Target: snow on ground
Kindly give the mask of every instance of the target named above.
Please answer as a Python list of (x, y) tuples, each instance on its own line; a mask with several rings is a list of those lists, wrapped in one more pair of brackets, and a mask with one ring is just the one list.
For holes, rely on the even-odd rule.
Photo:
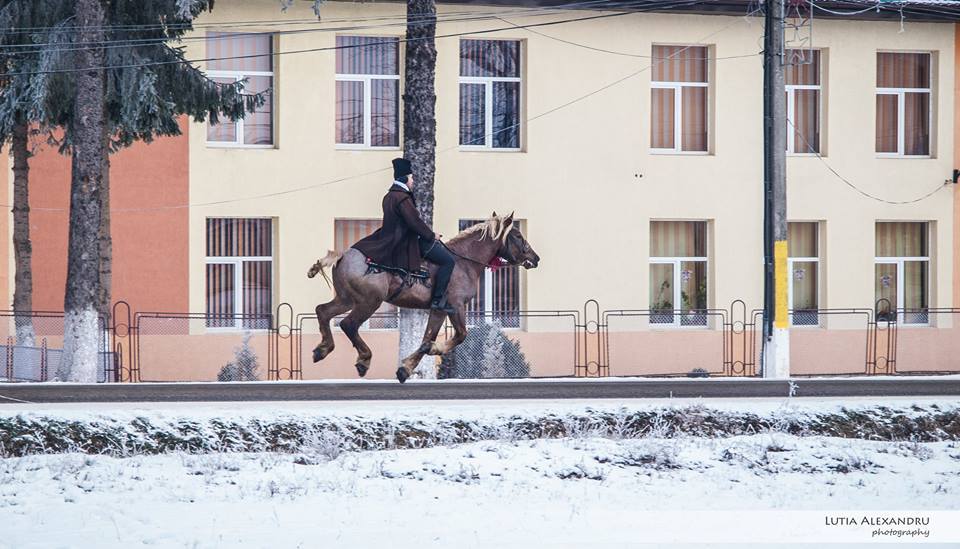
[(591, 410), (611, 412), (622, 410), (645, 410), (691, 406), (705, 406), (716, 410), (766, 414), (777, 412), (815, 413), (886, 406), (908, 413), (915, 407), (950, 409), (960, 408), (960, 399), (947, 397), (888, 396), (880, 397), (794, 397), (676, 398), (612, 399), (560, 399), (553, 401), (538, 399), (430, 400), (316, 401), (166, 402), (49, 403), (0, 403), (0, 417), (31, 413), (64, 418), (88, 418), (106, 415), (113, 417), (133, 417), (138, 415), (174, 417), (180, 415), (202, 418), (222, 416), (235, 417), (265, 417), (289, 414), (321, 414), (332, 417), (395, 418), (421, 418), (426, 417), (468, 419), (476, 419), (507, 415), (581, 413)]
[[(646, 547), (644, 533), (663, 512), (682, 511), (692, 527), (704, 518), (731, 511), (731, 522), (749, 525), (759, 510), (960, 510), (960, 439), (924, 443), (907, 440), (874, 441), (817, 436), (793, 436), (776, 430), (716, 438), (689, 436), (659, 429), (655, 421), (637, 438), (597, 437), (588, 430), (563, 438), (528, 440), (506, 429), (501, 439), (405, 450), (349, 451), (333, 430), (288, 452), (169, 453), (123, 457), (69, 453), (0, 458), (0, 548), (96, 547), (303, 547), (412, 548), (525, 547)], [(125, 422), (148, 416), (157, 424), (193, 421), (330, 417), (363, 422), (416, 421), (423, 425), (455, 419), (494, 428), (502, 418), (559, 416), (683, 408), (700, 405), (709, 411), (801, 416), (852, 409), (917, 415), (960, 408), (955, 399), (909, 397), (849, 399), (664, 399), (637, 401), (544, 401), (284, 403), (13, 405), (0, 407), (0, 419), (13, 417)]]
[(354, 453), (161, 455), (124, 458), (70, 454), (8, 458), (0, 462), (0, 514), (3, 518), (0, 546), (11, 547), (227, 547), (480, 547), (499, 546), (538, 547), (550, 544), (640, 543), (644, 538), (637, 528), (650, 511), (758, 509), (959, 509), (960, 501), (960, 443), (892, 443), (772, 434), (722, 439), (571, 439), (473, 443), (451, 447)]

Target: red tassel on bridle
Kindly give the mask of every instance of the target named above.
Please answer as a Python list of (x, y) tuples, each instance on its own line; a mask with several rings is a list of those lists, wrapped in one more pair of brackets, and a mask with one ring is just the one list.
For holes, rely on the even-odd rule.
[(509, 265), (509, 262), (503, 258), (498, 256), (494, 256), (490, 261), (487, 266), (489, 269), (495, 270)]

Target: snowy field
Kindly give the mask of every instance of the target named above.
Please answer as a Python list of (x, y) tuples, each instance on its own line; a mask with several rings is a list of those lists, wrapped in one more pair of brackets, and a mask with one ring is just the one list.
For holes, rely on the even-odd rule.
[[(103, 454), (27, 452), (0, 460), (0, 547), (225, 547), (663, 547), (666, 520), (693, 542), (721, 541), (723, 535), (698, 532), (698, 525), (719, 518), (734, 535), (768, 510), (826, 511), (951, 510), (960, 520), (960, 442), (955, 425), (947, 424), (936, 442), (918, 442), (916, 437), (882, 440), (789, 434), (774, 427), (747, 433), (695, 437), (676, 430), (670, 410), (732, 421), (744, 413), (777, 419), (770, 424), (782, 427), (784, 418), (816, 424), (829, 414), (908, 416), (917, 421), (955, 421), (958, 401), (911, 398), (895, 399), (772, 399), (569, 402), (346, 403), (127, 405), (17, 405), (0, 407), (0, 421), (49, 422), (67, 420), (101, 426), (141, 420), (164, 430), (188, 420), (199, 433), (209, 421), (334, 421), (337, 425), (392, 426), (415, 424), (426, 431), (456, 420), (499, 433), (498, 437), (462, 443), (400, 449), (356, 450), (339, 431), (323, 431), (284, 452), (182, 452)], [(616, 414), (629, 418), (653, 411), (641, 430), (570, 428), (559, 438), (527, 437), (514, 428), (521, 421), (561, 420)], [(958, 547), (900, 540), (899, 546)]]

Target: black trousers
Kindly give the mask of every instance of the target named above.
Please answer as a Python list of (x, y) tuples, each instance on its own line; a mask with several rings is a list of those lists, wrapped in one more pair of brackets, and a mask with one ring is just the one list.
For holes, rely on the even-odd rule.
[(435, 279), (432, 294), (434, 300), (441, 298), (445, 295), (455, 264), (455, 258), (447, 248), (438, 240), (431, 242), (426, 242), (421, 239), (419, 243), (421, 253), (425, 259), (439, 266)]

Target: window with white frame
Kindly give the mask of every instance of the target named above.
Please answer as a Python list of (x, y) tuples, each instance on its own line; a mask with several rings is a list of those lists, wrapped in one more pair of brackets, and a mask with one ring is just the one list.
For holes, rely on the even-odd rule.
[(820, 65), (821, 57), (819, 50), (802, 49), (800, 50), (787, 50), (786, 54), (791, 64), (785, 67), (785, 81), (787, 113), (787, 152), (795, 154), (814, 154), (820, 152), (821, 73)]
[[(358, 241), (376, 232), (382, 225), (382, 219), (335, 219), (334, 224), (335, 241), (334, 248), (337, 253), (342, 253)], [(398, 329), (399, 320), (399, 309), (394, 305), (384, 302), (371, 317), (361, 325), (361, 329), (384, 330)], [(335, 324), (339, 325), (341, 317), (335, 320)]]
[(653, 69), (651, 77), (651, 153), (678, 153), (683, 152), (704, 153), (708, 151), (708, 48), (704, 46), (673, 46), (653, 45)]
[(929, 304), (929, 243), (928, 224), (924, 222), (877, 222), (876, 227), (875, 293), (878, 320), (895, 320), (907, 324), (926, 324), (928, 320), (927, 308)]
[(876, 126), (876, 152), (882, 156), (917, 156), (924, 157), (930, 155), (930, 143), (932, 98), (931, 89), (931, 53), (909, 53), (877, 52)]
[(252, 95), (265, 92), (265, 104), (238, 121), (223, 120), (215, 124), (208, 122), (207, 141), (210, 145), (225, 146), (272, 147), (274, 142), (273, 119), (274, 84), (273, 61), (273, 35), (268, 33), (231, 33), (210, 31), (206, 33), (207, 64), (207, 75), (216, 82), (224, 84), (242, 81), (243, 93)]
[(399, 97), (400, 93), (399, 58), (399, 37), (336, 36), (336, 119), (335, 130), (336, 144), (343, 148), (399, 148)]
[(788, 288), (791, 323), (795, 326), (815, 326), (819, 324), (819, 302), (818, 298), (819, 284), (818, 222), (789, 222), (788, 227), (788, 271), (791, 277), (791, 283)]
[[(478, 281), (476, 295), (467, 305), (467, 317), (468, 325), (475, 325), (480, 322), (496, 322), (506, 328), (521, 328), (519, 312), (521, 302), (520, 268), (516, 266), (505, 266), (494, 269), (487, 267)], [(459, 229), (462, 231), (485, 220), (468, 219), (459, 221)], [(523, 220), (515, 220), (514, 223), (523, 231)]]
[(270, 329), (273, 303), (273, 243), (272, 220), (268, 218), (207, 218), (206, 223), (206, 324), (207, 328), (244, 329)]
[(691, 326), (707, 326), (707, 279), (707, 221), (650, 221), (650, 323), (658, 325)]
[(460, 104), (460, 134), (459, 143), (462, 148), (514, 150), (520, 150), (521, 108), (521, 42), (514, 40), (486, 40), (462, 39), (460, 43), (460, 75), (459, 82)]

